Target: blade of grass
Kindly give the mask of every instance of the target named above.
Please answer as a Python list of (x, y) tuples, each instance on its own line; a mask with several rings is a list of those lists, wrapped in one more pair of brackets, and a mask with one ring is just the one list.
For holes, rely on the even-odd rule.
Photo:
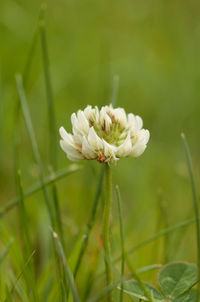
[[(181, 134), (183, 140), (184, 146), (187, 162), (190, 178), (192, 192), (193, 200), (194, 212), (195, 216), (196, 232), (197, 252), (197, 256), (198, 274), (198, 279), (200, 279), (200, 233), (199, 214), (199, 201), (198, 199), (196, 186), (195, 179), (192, 162), (191, 156), (187, 140), (184, 134), (182, 132), (182, 136)], [(198, 288), (196, 301), (200, 300), (199, 299), (200, 293), (200, 283), (198, 283)]]
[(23, 269), (22, 270), (18, 275), (15, 282), (12, 287), (10, 291), (11, 294), (13, 294), (16, 288), (17, 284), (22, 276), (23, 276), (24, 272), (26, 268), (29, 264), (35, 254), (35, 249), (28, 258), (24, 265)]
[(153, 302), (153, 299), (151, 295), (147, 289), (145, 285), (140, 278), (136, 270), (135, 270), (129, 257), (128, 254), (125, 254), (126, 260), (128, 265), (133, 277), (134, 277), (135, 280), (137, 280), (140, 286), (143, 290), (145, 295), (149, 300), (151, 302)]
[(49, 216), (51, 225), (54, 226), (54, 217), (50, 202), (47, 191), (45, 183), (44, 173), (43, 172), (43, 168), (39, 152), (38, 146), (36, 140), (34, 131), (27, 103), (24, 89), (22, 79), (20, 75), (19, 74), (16, 78), (17, 87), (20, 100), (21, 106), (25, 121), (27, 129), (30, 139), (33, 151), (34, 157), (38, 167), (39, 174), (40, 180), (42, 187), (43, 192), (45, 201)]
[[(138, 282), (140, 286), (143, 290), (146, 296), (149, 300), (151, 302), (153, 302), (153, 300), (150, 294), (145, 285), (141, 280), (136, 270), (135, 270), (129, 257), (127, 253), (126, 255), (124, 244), (123, 224), (122, 219), (122, 211), (121, 198), (119, 188), (120, 187), (116, 186), (116, 190), (118, 205), (119, 212), (120, 228), (121, 246), (122, 255), (121, 256), (122, 260), (121, 269), (121, 279), (123, 278), (124, 272), (125, 262), (125, 258), (133, 276)], [(123, 281), (121, 284), (121, 288), (120, 301), (123, 301)]]
[[(174, 225), (155, 234), (149, 238), (146, 239), (134, 247), (129, 250), (128, 253), (129, 254), (133, 253), (139, 249), (144, 246), (161, 237), (161, 236), (165, 236), (165, 235), (170, 233), (178, 229), (185, 227), (194, 223), (195, 221), (195, 219), (193, 218), (179, 223)], [(118, 261), (119, 259), (119, 258), (115, 260)]]
[(118, 93), (119, 87), (119, 76), (117, 75), (116, 74), (113, 78), (113, 86), (112, 90), (111, 103), (113, 107), (115, 107), (117, 102)]
[(103, 298), (110, 292), (114, 289), (121, 283), (133, 277), (133, 276), (132, 272), (131, 274), (125, 275), (117, 280), (116, 280), (111, 284), (103, 289), (103, 291), (97, 296), (88, 300), (87, 302), (95, 302), (102, 301)]
[(90, 234), (94, 224), (97, 210), (101, 193), (102, 186), (103, 180), (104, 170), (104, 166), (102, 165), (99, 178), (98, 184), (96, 192), (92, 209), (87, 225), (86, 230), (83, 236), (83, 239), (81, 248), (77, 260), (74, 271), (74, 278), (75, 278), (77, 274), (80, 267), (81, 263), (83, 257), (88, 244)]
[[(19, 215), (21, 228), (21, 234), (23, 239), (24, 247), (23, 252), (25, 260), (31, 253), (31, 243), (29, 231), (29, 227), (27, 215), (24, 203), (24, 196), (22, 182), (21, 177), (21, 173), (19, 170), (17, 174), (18, 176), (18, 181), (20, 197), (19, 210)], [(25, 280), (27, 287), (29, 293), (32, 292), (33, 301), (37, 302), (38, 301), (38, 297), (36, 283), (33, 261), (31, 259), (30, 264), (24, 272)]]
[[(44, 180), (45, 185), (47, 186), (71, 174), (80, 170), (81, 166), (76, 165), (72, 165), (68, 168), (58, 170), (56, 173), (47, 177)], [(6, 205), (1, 211), (0, 209), (0, 218), (16, 206), (20, 201), (20, 197), (17, 197), (17, 198), (12, 201), (11, 201), (8, 203)], [(28, 197), (36, 193), (42, 189), (42, 187), (41, 183), (37, 183), (24, 192), (24, 197)]]
[(52, 230), (53, 239), (54, 239), (56, 247), (57, 247), (58, 256), (60, 257), (61, 263), (62, 263), (68, 280), (69, 284), (73, 297), (74, 302), (80, 302), (79, 296), (75, 282), (73, 276), (69, 267), (67, 263), (65, 254), (63, 248), (59, 239), (57, 233)]
[[(123, 223), (122, 208), (121, 197), (120, 193), (119, 188), (117, 185), (115, 189), (116, 191), (118, 206), (119, 215), (120, 229), (120, 235), (121, 253), (121, 277), (125, 276), (124, 275), (125, 267), (125, 251), (124, 238)], [(123, 285), (123, 281), (121, 284), (120, 298), (120, 302), (123, 302), (123, 294), (124, 296), (123, 290), (124, 286)]]
[[(39, 173), (39, 176), (41, 184), (45, 202), (49, 217), (50, 223), (50, 224), (53, 228), (55, 226), (54, 213), (53, 208), (52, 208), (45, 183), (44, 173), (39, 151), (33, 128), (31, 119), (27, 103), (22, 81), (21, 76), (18, 75), (16, 78), (17, 86), (20, 99), (21, 106), (29, 136), (31, 141), (32, 148), (35, 160), (37, 164)], [(63, 275), (61, 271), (59, 266), (57, 254), (55, 253), (56, 266), (58, 274), (62, 281), (63, 278)], [(55, 245), (54, 247), (54, 253), (55, 251)], [(64, 284), (66, 280), (63, 280)], [(64, 277), (65, 279), (65, 274)]]
[[(51, 78), (50, 73), (49, 56), (47, 43), (45, 23), (45, 14), (46, 6), (42, 4), (41, 11), (39, 21), (40, 35), (40, 39), (42, 55), (43, 67), (45, 83), (47, 103), (48, 109), (49, 131), (50, 135), (49, 140), (50, 159), (50, 163), (52, 166), (53, 172), (57, 169), (57, 133), (55, 113), (54, 104), (53, 92)], [(56, 225), (64, 249), (65, 251), (65, 244), (62, 223), (61, 218), (61, 214), (59, 200), (56, 185), (55, 183), (52, 183), (52, 194), (54, 203), (55, 215), (55, 219)]]
[[(164, 229), (167, 229), (169, 226), (167, 214), (167, 210), (165, 201), (163, 199), (163, 195), (161, 191), (159, 191), (158, 194), (158, 199), (157, 203), (159, 214), (157, 226), (157, 230), (159, 231), (160, 230), (160, 226), (163, 225)], [(163, 255), (164, 263), (168, 263), (168, 257), (169, 243), (169, 239), (168, 234), (166, 234), (163, 239), (164, 240)], [(155, 247), (156, 250), (158, 250), (158, 247)], [(154, 256), (155, 258), (155, 253)]]
[(124, 277), (117, 280), (116, 280), (110, 284), (111, 285), (105, 287), (98, 296), (95, 297), (88, 300), (88, 302), (95, 302), (102, 301), (102, 297), (103, 298), (106, 296), (118, 286), (119, 284), (128, 279), (133, 276), (131, 275), (133, 274), (128, 274), (130, 275), (124, 276)]
[[(14, 172), (16, 173), (19, 167), (18, 163), (19, 161), (19, 157), (18, 150), (19, 140), (18, 136), (19, 132), (17, 128), (18, 127), (19, 117), (20, 101), (18, 95), (15, 108), (14, 117), (14, 125), (13, 130), (14, 128), (13, 135), (13, 144), (14, 156), (13, 154), (14, 160)], [(27, 57), (23, 74), (22, 79), (23, 84), (25, 90), (27, 87), (28, 82), (29, 78), (29, 75), (36, 47), (37, 46), (38, 32), (37, 27), (34, 33), (33, 38)], [(16, 180), (16, 186), (17, 184), (17, 175), (15, 173)]]
[(0, 266), (2, 264), (8, 253), (10, 248), (12, 245), (14, 241), (14, 240), (12, 237), (4, 249), (0, 256)]

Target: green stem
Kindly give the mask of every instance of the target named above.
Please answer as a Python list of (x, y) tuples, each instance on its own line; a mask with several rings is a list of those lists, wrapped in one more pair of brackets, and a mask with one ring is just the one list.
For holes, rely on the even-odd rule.
[[(107, 285), (109, 286), (112, 282), (112, 276), (111, 259), (110, 238), (110, 223), (109, 225), (110, 219), (111, 206), (112, 196), (112, 180), (111, 169), (108, 164), (106, 164), (105, 169), (105, 202), (104, 206), (103, 225), (103, 243), (105, 255), (105, 259), (106, 277)], [(113, 300), (113, 296), (111, 291), (108, 295), (108, 302), (112, 302)]]

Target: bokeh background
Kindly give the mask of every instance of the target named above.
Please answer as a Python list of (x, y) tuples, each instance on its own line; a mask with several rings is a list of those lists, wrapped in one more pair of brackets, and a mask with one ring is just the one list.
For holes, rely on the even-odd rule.
[[(122, 159), (113, 170), (113, 182), (119, 185), (123, 201), (123, 208), (126, 248), (130, 248), (165, 227), (170, 226), (194, 216), (190, 183), (181, 135), (181, 131), (186, 134), (192, 154), (197, 186), (200, 182), (199, 132), (200, 98), (200, 3), (196, 0), (149, 0), (113, 0), (105, 1), (83, 0), (47, 1), (46, 18), (46, 31), (56, 119), (57, 135), (55, 142), (58, 154), (58, 169), (66, 167), (71, 164), (59, 146), (59, 136), (58, 129), (62, 125), (69, 131), (71, 130), (70, 117), (72, 113), (89, 105), (100, 106), (111, 103), (114, 76), (119, 75), (117, 106), (123, 107), (127, 111), (142, 116), (145, 128), (150, 130), (151, 138), (144, 154), (139, 159)], [(38, 23), (41, 1), (9, 0), (0, 0), (0, 191), (1, 208), (19, 194), (16, 186), (14, 136), (18, 138), (19, 167), (21, 171), (24, 191), (39, 180), (37, 168), (21, 111), (16, 123), (17, 90), (15, 80), (16, 73), (23, 73)], [(82, 162), (82, 170), (57, 182), (67, 249), (69, 254), (85, 227), (95, 194), (100, 168), (99, 162)], [(50, 175), (50, 155), (48, 117), (40, 39), (37, 38), (27, 79), (26, 92), (31, 115), (46, 175)], [(175, 232), (139, 250), (132, 258), (136, 268), (156, 263), (163, 263), (176, 260), (196, 261), (195, 226), (191, 225), (180, 231)], [(49, 224), (42, 193), (38, 193), (26, 201), (33, 244), (37, 249), (38, 275), (48, 264)], [(3, 248), (11, 235), (20, 243), (20, 231), (17, 207), (0, 219), (0, 243)], [(96, 223), (82, 269), (92, 267), (94, 251), (99, 245), (99, 237), (101, 233), (102, 213), (102, 203), (98, 210)], [(114, 194), (112, 227), (113, 255), (119, 255), (119, 225), (115, 195)], [(13, 265), (7, 259), (8, 278)], [(155, 278), (155, 273), (144, 275), (144, 279)]]

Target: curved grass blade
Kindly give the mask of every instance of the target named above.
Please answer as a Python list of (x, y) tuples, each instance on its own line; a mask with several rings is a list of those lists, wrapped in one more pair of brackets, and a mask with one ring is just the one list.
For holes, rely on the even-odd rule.
[(21, 106), (23, 113), (27, 129), (31, 142), (33, 152), (35, 160), (37, 164), (39, 173), (40, 180), (42, 187), (43, 192), (45, 201), (49, 216), (50, 220), (52, 226), (54, 226), (54, 217), (50, 202), (47, 191), (45, 183), (44, 173), (43, 172), (43, 168), (39, 152), (38, 146), (36, 140), (34, 131), (27, 103), (26, 98), (25, 91), (24, 91), (22, 79), (20, 75), (18, 75), (17, 77), (16, 75), (16, 80), (19, 97)]
[(4, 249), (0, 256), (0, 266), (2, 264), (8, 253), (10, 248), (14, 242), (14, 238), (13, 240), (12, 236), (10, 240)]
[(133, 277), (134, 277), (137, 282), (138, 280), (138, 283), (143, 291), (145, 295), (149, 300), (151, 302), (153, 302), (153, 299), (149, 291), (149, 290), (145, 284), (143, 283), (134, 267), (133, 266), (131, 261), (128, 255), (129, 254), (125, 254), (126, 260)]
[[(128, 253), (129, 254), (133, 253), (140, 248), (146, 245), (159, 238), (176, 230), (187, 226), (193, 224), (195, 222), (195, 218), (194, 218), (187, 220), (174, 225), (157, 233), (150, 237), (151, 238), (146, 239), (134, 247), (129, 250)], [(119, 258), (118, 258), (114, 261), (119, 261)]]
[[(120, 187), (116, 186), (116, 191), (118, 206), (119, 215), (120, 229), (120, 233), (121, 255), (121, 277), (125, 276), (124, 275), (125, 269), (125, 253), (124, 236), (123, 225), (122, 208), (121, 197), (120, 193), (119, 188)], [(124, 288), (123, 283), (122, 281), (120, 288), (121, 286), (120, 297), (120, 302), (123, 302), (123, 297), (124, 293), (123, 290)]]
[[(198, 274), (198, 279), (200, 279), (200, 232), (199, 213), (199, 201), (198, 199), (196, 186), (193, 168), (191, 156), (187, 140), (184, 134), (182, 132), (182, 137), (184, 145), (187, 162), (190, 178), (192, 192), (193, 200), (194, 211), (195, 217), (196, 231), (197, 251), (197, 256)], [(200, 300), (199, 299), (200, 293), (200, 283), (198, 283), (198, 288), (196, 301)]]
[(144, 267), (141, 268), (136, 270), (137, 274), (141, 274), (152, 270), (161, 268), (163, 266), (160, 264), (154, 264), (152, 265), (151, 265)]
[[(18, 133), (19, 133), (18, 129), (19, 111), (20, 107), (20, 103), (19, 96), (18, 96), (16, 101), (14, 116), (14, 125), (13, 130), (14, 128), (13, 135), (13, 145), (14, 155), (13, 153), (14, 159), (14, 172), (16, 173), (17, 169), (18, 171), (19, 166), (18, 161), (19, 163), (19, 157), (18, 150), (19, 140)], [(33, 38), (27, 57), (24, 70), (22, 77), (22, 80), (24, 88), (25, 90), (27, 87), (27, 86), (29, 78), (29, 74), (33, 60), (34, 55), (37, 44), (38, 34), (38, 32), (37, 27), (34, 33)], [(16, 186), (17, 184), (17, 175), (15, 175), (16, 179)]]
[(53, 239), (54, 239), (58, 254), (59, 258), (60, 258), (61, 262), (63, 265), (66, 275), (68, 279), (69, 284), (73, 297), (74, 302), (80, 302), (79, 296), (75, 282), (73, 276), (69, 267), (67, 263), (64, 251), (60, 241), (59, 240), (57, 233), (52, 230)]
[[(69, 168), (61, 169), (54, 173), (54, 174), (47, 177), (44, 180), (45, 185), (47, 186), (71, 174), (80, 170), (81, 168), (81, 166), (75, 165), (71, 165)], [(1, 211), (0, 209), (0, 218), (16, 206), (20, 201), (20, 197), (17, 197), (17, 198), (12, 201), (11, 201), (8, 203), (6, 205)], [(37, 183), (24, 192), (24, 197), (28, 197), (36, 193), (42, 189), (42, 187), (41, 183)]]
[(24, 266), (22, 270), (18, 275), (15, 282), (12, 287), (10, 291), (11, 294), (13, 294), (16, 288), (18, 282), (23, 275), (26, 268), (29, 264), (33, 257), (36, 251), (34, 250), (28, 258), (24, 265)]

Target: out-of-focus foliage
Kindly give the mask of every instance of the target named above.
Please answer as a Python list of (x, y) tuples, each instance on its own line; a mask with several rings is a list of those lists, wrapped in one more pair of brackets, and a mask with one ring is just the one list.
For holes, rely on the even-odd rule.
[[(119, 75), (119, 90), (117, 105), (143, 117), (145, 128), (150, 130), (151, 138), (145, 153), (138, 159), (122, 159), (113, 170), (113, 181), (119, 185), (122, 197), (126, 248), (130, 248), (161, 229), (193, 216), (192, 198), (184, 152), (180, 136), (182, 131), (186, 134), (191, 148), (197, 185), (200, 181), (199, 137), (200, 95), (200, 20), (199, 16), (200, 4), (198, 0), (152, 0), (148, 1), (140, 0), (83, 0), (47, 1), (46, 18), (46, 29), (57, 129), (62, 125), (67, 129), (71, 128), (70, 117), (72, 113), (89, 104), (100, 106), (110, 103), (114, 75)], [(15, 118), (18, 97), (15, 80), (16, 73), (23, 73), (28, 55), (38, 23), (41, 1), (9, 0), (0, 0), (0, 198), (2, 207), (19, 193), (16, 185), (14, 137), (17, 137), (19, 164), (24, 190), (38, 181), (38, 173), (31, 146), (20, 108), (17, 123)], [(81, 163), (84, 169), (62, 180), (57, 185), (65, 237), (67, 254), (70, 254), (86, 224), (95, 194), (101, 164), (86, 161)], [(50, 174), (50, 155), (48, 119), (40, 40), (38, 36), (30, 69), (27, 78), (27, 99), (46, 176)], [(168, 260), (184, 260), (196, 262), (195, 228), (191, 226), (171, 234), (166, 238), (156, 241), (135, 253), (132, 259), (136, 268), (154, 263), (163, 263)], [(36, 266), (40, 284), (44, 283), (53, 264), (49, 257), (49, 222), (42, 193), (37, 194), (25, 200), (30, 227), (31, 239), (36, 250)], [(17, 208), (0, 219), (1, 251), (8, 244), (10, 237), (14, 237), (15, 241), (10, 248), (11, 255), (5, 261), (8, 273), (6, 279), (8, 283), (13, 279), (14, 273), (20, 272), (22, 261), (20, 251), (20, 224)], [(99, 255), (102, 215), (102, 202), (97, 213), (97, 218), (90, 242), (82, 267), (83, 272), (96, 270)], [(119, 256), (120, 241), (116, 199), (114, 195), (112, 228), (113, 242), (113, 255)], [(59, 147), (59, 133), (55, 141), (58, 154), (58, 168), (64, 168), (71, 164)], [(82, 289), (86, 286), (80, 275), (78, 281)], [(99, 289), (103, 286), (103, 282), (95, 285)], [(143, 278), (151, 278), (151, 274), (146, 274)], [(100, 272), (103, 267), (101, 261), (99, 266)]]

